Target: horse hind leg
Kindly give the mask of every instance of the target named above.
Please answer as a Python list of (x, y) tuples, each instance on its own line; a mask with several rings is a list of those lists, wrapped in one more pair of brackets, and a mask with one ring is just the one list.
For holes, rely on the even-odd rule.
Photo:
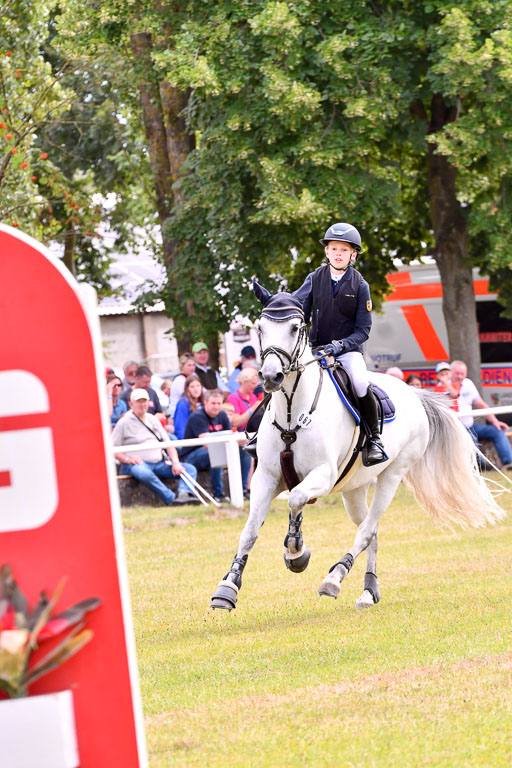
[(355, 608), (359, 610), (364, 608), (371, 607), (380, 601), (380, 593), (377, 576), (377, 570), (376, 566), (378, 543), (378, 534), (376, 533), (367, 550), (367, 568), (364, 580), (364, 587), (362, 595), (358, 598), (355, 604)]
[[(355, 558), (360, 551), (367, 547), (367, 570), (365, 576), (363, 593), (356, 602), (356, 609), (372, 606), (380, 600), (380, 593), (376, 573), (377, 541), (377, 527), (381, 512), (376, 519), (374, 533), (370, 533), (369, 543), (361, 542), (363, 546), (358, 551), (356, 546), (331, 568), (328, 575), (318, 590), (320, 595), (337, 598), (341, 583), (351, 569)], [(370, 514), (367, 503), (368, 484), (352, 491), (343, 493), (345, 507), (351, 519), (358, 527), (358, 533), (355, 544), (361, 539), (360, 533)]]

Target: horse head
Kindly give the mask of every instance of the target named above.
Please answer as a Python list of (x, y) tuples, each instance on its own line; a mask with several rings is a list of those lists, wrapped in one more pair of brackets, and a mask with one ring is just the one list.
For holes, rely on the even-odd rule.
[(254, 279), (253, 284), (254, 293), (264, 308), (256, 325), (259, 340), (262, 365), (258, 374), (266, 392), (277, 391), (282, 385), (285, 375), (290, 371), (297, 370), (299, 358), (304, 348), (306, 337), (306, 327), (303, 308), (301, 302), (292, 294), (284, 291), (273, 295)]

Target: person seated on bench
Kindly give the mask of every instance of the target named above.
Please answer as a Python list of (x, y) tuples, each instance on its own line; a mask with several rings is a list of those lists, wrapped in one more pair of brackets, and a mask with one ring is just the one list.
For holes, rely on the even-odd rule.
[[(184, 480), (180, 477), (184, 470), (195, 479), (198, 471), (192, 464), (180, 462), (176, 448), (170, 447), (163, 449), (155, 447), (141, 450), (136, 453), (115, 452), (115, 457), (121, 464), (121, 474), (131, 475), (154, 492), (168, 505), (175, 503), (196, 503), (196, 497), (190, 491)], [(147, 442), (168, 441), (168, 435), (157, 417), (148, 413), (149, 397), (147, 389), (137, 388), (131, 392), (131, 410), (119, 420), (112, 434), (112, 441), (114, 446), (136, 445)], [(160, 478), (178, 478), (178, 495), (165, 485)]]

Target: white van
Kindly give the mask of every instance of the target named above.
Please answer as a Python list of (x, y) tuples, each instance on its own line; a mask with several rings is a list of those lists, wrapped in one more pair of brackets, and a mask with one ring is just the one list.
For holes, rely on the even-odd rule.
[[(391, 366), (399, 366), (407, 377), (412, 372), (420, 376), (425, 386), (432, 386), (436, 383), (435, 368), (436, 363), (443, 360), (449, 361), (448, 340), (442, 309), (442, 287), (437, 265), (400, 266), (399, 271), (386, 275), (394, 290), (383, 303), (383, 313), (373, 312), (371, 335), (365, 346), (365, 355), (368, 367), (373, 370), (385, 370)], [(512, 405), (512, 320), (500, 317), (501, 306), (496, 302), (496, 295), (489, 292), (489, 280), (474, 269), (473, 275), (482, 362), (481, 371), (483, 397), (491, 405)]]

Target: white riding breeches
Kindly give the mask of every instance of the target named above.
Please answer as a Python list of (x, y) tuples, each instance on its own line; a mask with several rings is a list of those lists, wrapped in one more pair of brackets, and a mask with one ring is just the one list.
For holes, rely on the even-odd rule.
[(350, 351), (341, 355), (337, 358), (351, 375), (355, 391), (358, 397), (364, 397), (367, 393), (370, 382), (369, 381), (367, 368), (362, 353), (355, 351)]

